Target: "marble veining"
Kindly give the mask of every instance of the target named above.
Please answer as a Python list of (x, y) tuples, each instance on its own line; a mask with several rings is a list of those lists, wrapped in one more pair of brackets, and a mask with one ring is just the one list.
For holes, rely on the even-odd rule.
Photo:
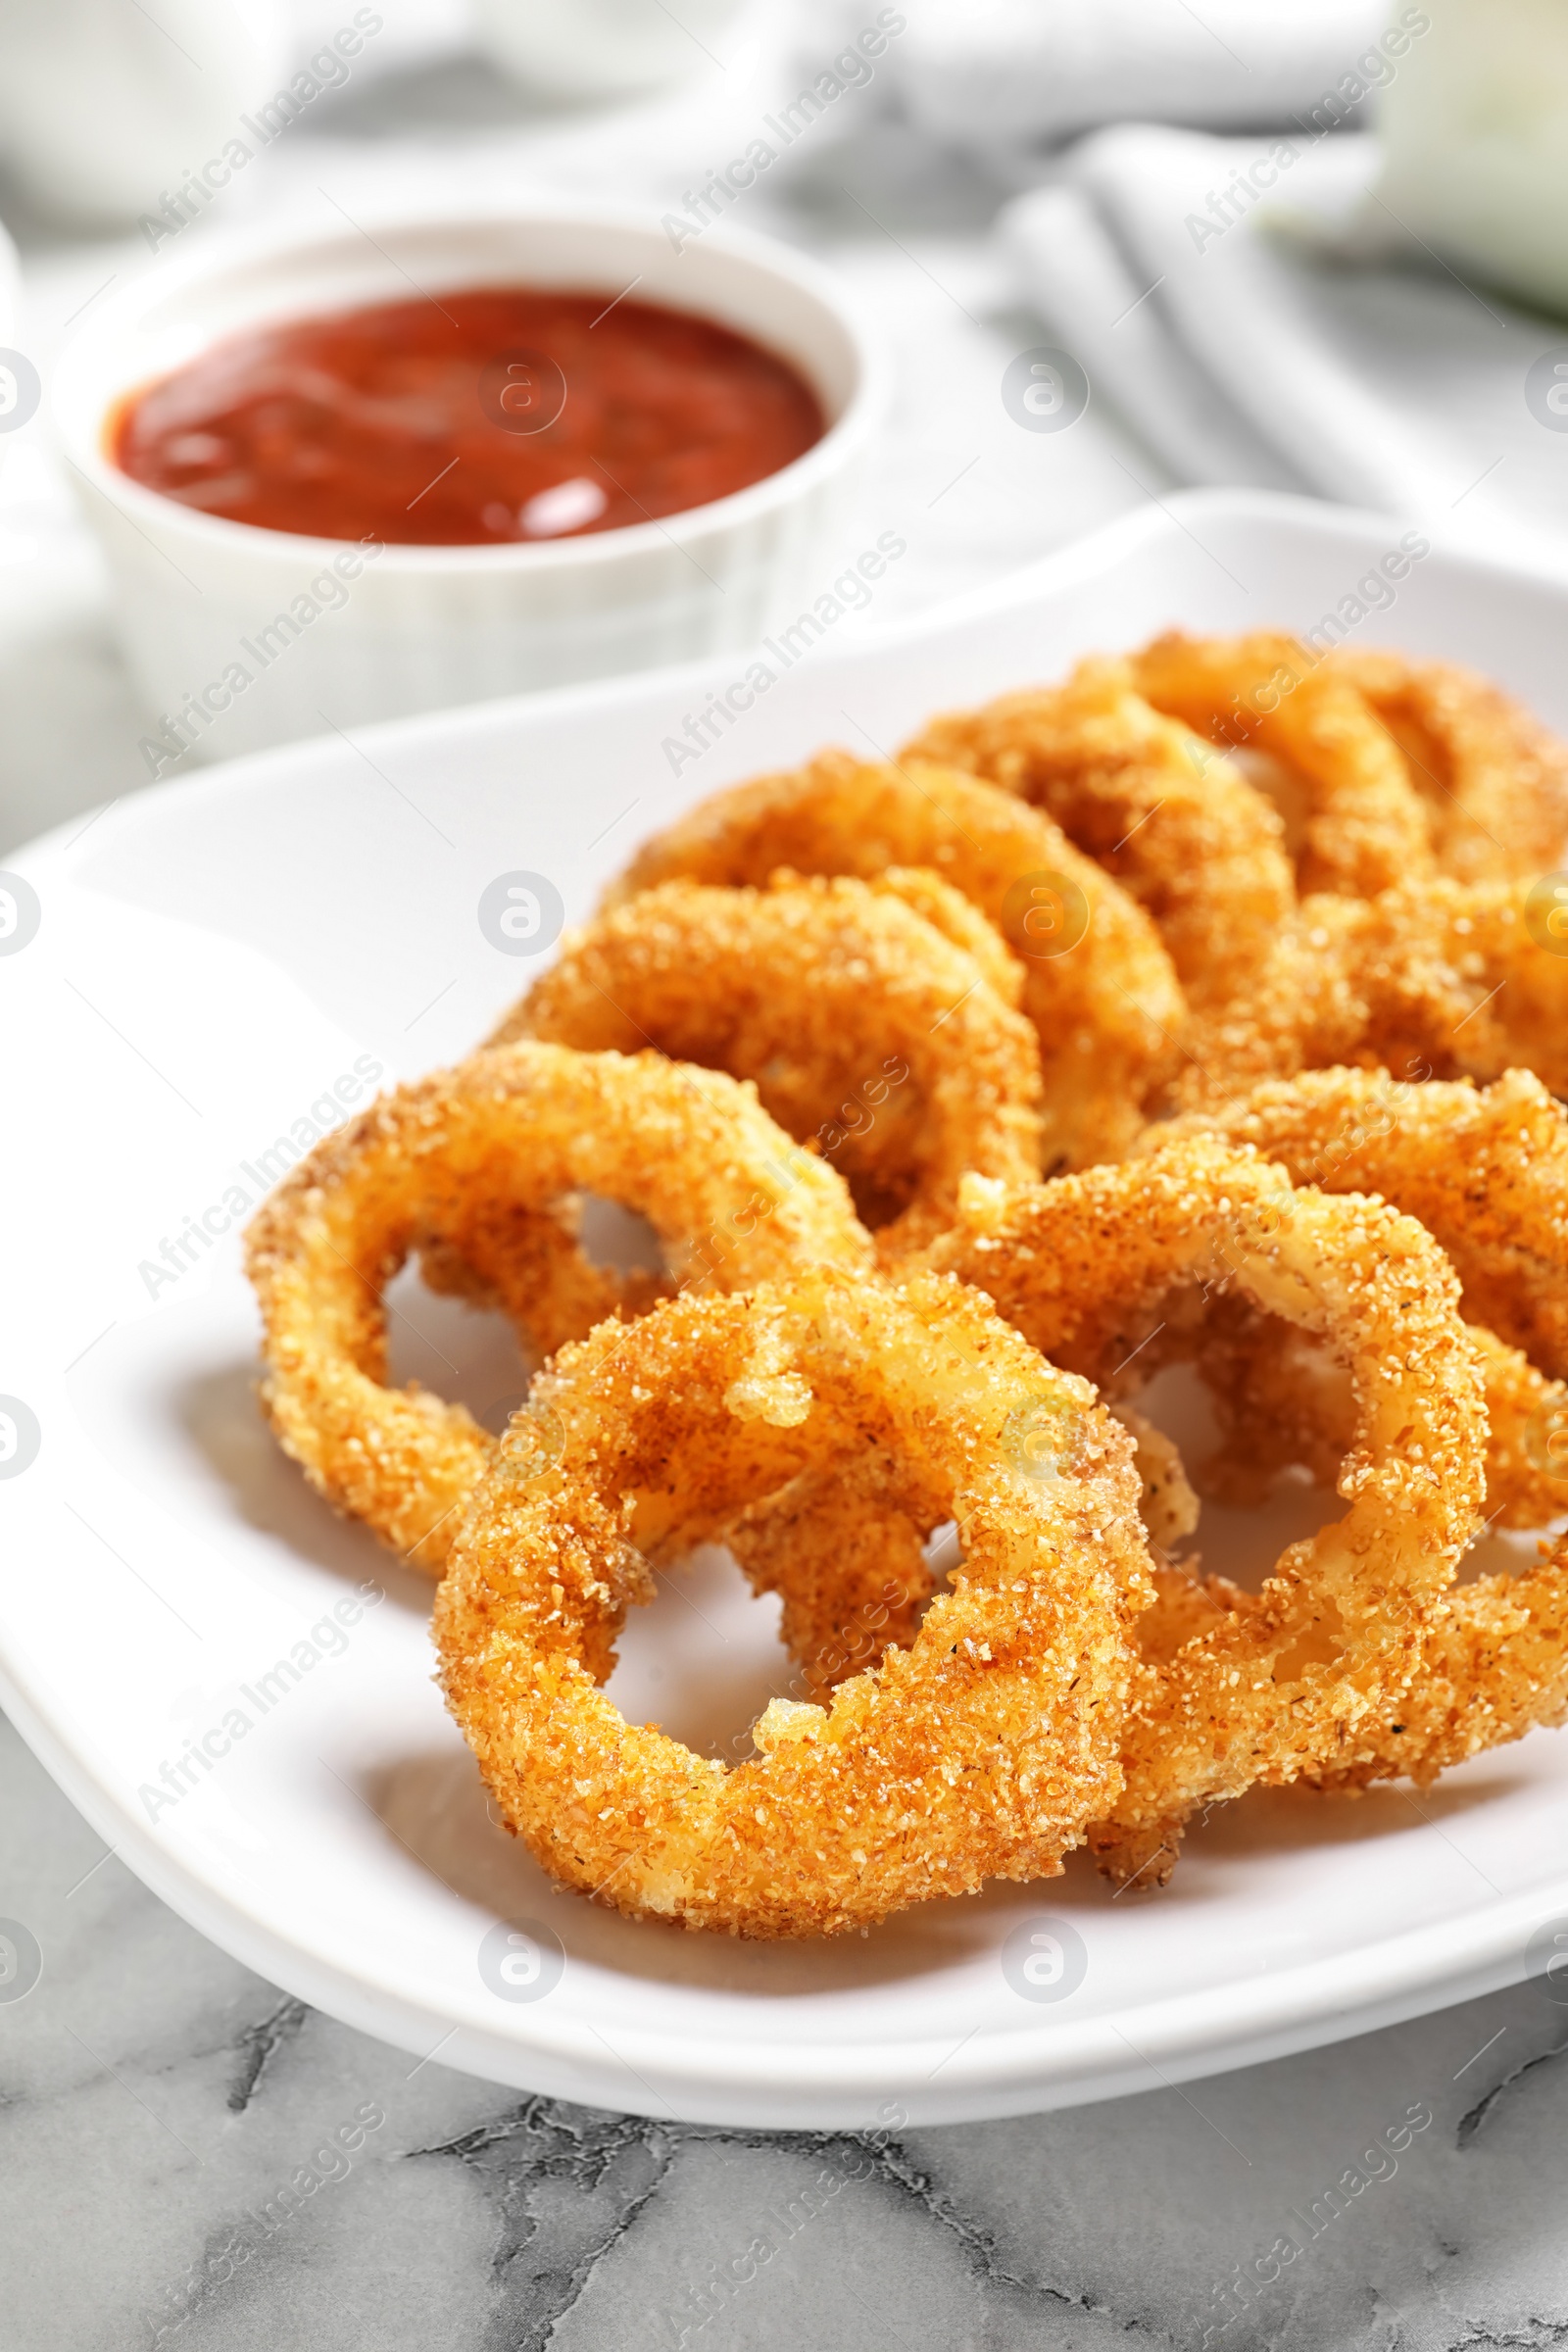
[(602, 2113), (483, 2083), (372, 2042), (267, 1984), (185, 1927), (107, 1853), (8, 1727), (0, 1727), (0, 1911), (36, 1938), (42, 1971), (25, 1997), (0, 2001), (0, 2352), (1103, 2352), (1120, 2343), (1189, 2352), (1445, 2352), (1568, 2345), (1568, 2014), (1527, 1986), (1301, 2057), (1091, 2108), (981, 2126), (773, 2134)]

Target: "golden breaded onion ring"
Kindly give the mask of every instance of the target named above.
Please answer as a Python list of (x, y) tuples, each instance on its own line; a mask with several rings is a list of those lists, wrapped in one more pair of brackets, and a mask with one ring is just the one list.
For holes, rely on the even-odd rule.
[(977, 710), (939, 715), (904, 748), (900, 759), (966, 769), (1042, 808), (1148, 911), (1159, 929), (1189, 1001), (1195, 1004), (1233, 998), (1266, 954), (1274, 929), (1296, 903), (1295, 879), (1278, 812), (1230, 760), (1181, 721), (1154, 710), (1138, 692), (1127, 662), (1096, 660), (1082, 662), (1063, 686), (1009, 693)]
[(826, 1467), (808, 1466), (776, 1492), (749, 1505), (718, 1534), (757, 1593), (777, 1593), (781, 1602), (780, 1639), (801, 1671), (791, 1688), (823, 1705), (844, 1679), (873, 1666), (888, 1643), (908, 1647), (936, 1585), (920, 1527), (906, 1508), (907, 1483), (898, 1457), (869, 1445), (849, 1461), (833, 1457)]
[(413, 1250), (435, 1239), (451, 1246), (545, 1352), (609, 1316), (639, 1311), (666, 1285), (625, 1280), (589, 1262), (575, 1245), (575, 1197), (584, 1191), (615, 1199), (646, 1215), (685, 1278), (733, 1289), (818, 1260), (868, 1270), (873, 1252), (839, 1175), (793, 1145), (741, 1083), (652, 1055), (581, 1054), (560, 1046), (524, 1043), (487, 1053), (385, 1096), (312, 1151), (264, 1205), (247, 1232), (247, 1263), (264, 1320), (263, 1402), (280, 1443), (333, 1508), (363, 1521), (390, 1547), (438, 1573), (457, 1529), (457, 1510), (490, 1461), (497, 1442), (464, 1407), (416, 1387), (388, 1389), (385, 1287)]
[[(1299, 1776), (1305, 1786), (1344, 1792), (1401, 1776), (1427, 1787), (1445, 1770), (1486, 1750), (1517, 1740), (1534, 1728), (1556, 1728), (1568, 1720), (1568, 1542), (1542, 1544), (1543, 1558), (1523, 1573), (1497, 1572), (1455, 1587), (1427, 1613), (1418, 1671), (1391, 1707), (1347, 1723), (1335, 1751)], [(1158, 1601), (1144, 1623), (1146, 1648), (1152, 1640), (1189, 1639), (1256, 1613), (1260, 1598), (1220, 1577), (1187, 1576), (1180, 1568), (1157, 1571)]]
[[(562, 1351), (471, 1501), (436, 1606), (435, 1631), (446, 1695), (504, 1818), (554, 1877), (623, 1910), (750, 1936), (820, 1935), (871, 1923), (913, 1901), (975, 1888), (984, 1879), (1051, 1876), (1119, 1786), (1116, 1731), (1132, 1659), (1126, 1629), (1151, 1592), (1128, 1439), (1082, 1382), (1043, 1364), (981, 1298), (928, 1276), (895, 1290), (819, 1272), (741, 1298), (679, 1298)], [(896, 1466), (898, 1508), (919, 1528), (961, 1519), (967, 1556), (912, 1640), (838, 1689), (829, 1707), (775, 1699), (753, 1729), (757, 1757), (726, 1770), (652, 1727), (630, 1726), (603, 1692), (626, 1606), (651, 1597), (650, 1562), (677, 1555), (810, 1467), (853, 1466), (871, 1446)], [(1050, 1474), (1016, 1439), (1020, 1407), (1051, 1424)], [(539, 1413), (556, 1433), (545, 1459), (536, 1439)]]
[(1150, 703), (1227, 750), (1261, 757), (1263, 767), (1250, 769), (1281, 807), (1301, 891), (1367, 896), (1436, 870), (1426, 810), (1399, 747), (1350, 676), (1290, 636), (1265, 631), (1235, 639), (1196, 639), (1171, 631), (1130, 659), (1137, 688)]
[[(1355, 1432), (1356, 1407), (1353, 1384), (1341, 1357), (1315, 1338), (1258, 1314), (1244, 1298), (1233, 1296), (1213, 1300), (1191, 1355), (1215, 1407), (1220, 1442), (1209, 1458), (1197, 1464), (1193, 1475), (1201, 1493), (1237, 1508), (1261, 1502), (1282, 1468), (1304, 1467), (1319, 1486), (1332, 1487)], [(1568, 1389), (1539, 1373), (1524, 1354), (1480, 1325), (1466, 1324), (1482, 1373), (1487, 1424), (1484, 1511), (1488, 1524), (1525, 1530), (1541, 1528), (1568, 1506), (1567, 1465), (1554, 1466), (1544, 1446), (1559, 1417), (1568, 1421)]]
[(1333, 1343), (1349, 1367), (1356, 1406), (1355, 1441), (1339, 1476), (1348, 1515), (1283, 1553), (1253, 1611), (1220, 1618), (1165, 1659), (1146, 1657), (1128, 1717), (1123, 1797), (1091, 1837), (1111, 1876), (1156, 1884), (1168, 1876), (1193, 1807), (1239, 1794), (1253, 1782), (1294, 1780), (1336, 1749), (1345, 1724), (1389, 1708), (1416, 1669), (1425, 1615), (1443, 1595), (1480, 1520), (1486, 1423), (1475, 1348), (1458, 1315), (1456, 1276), (1424, 1228), (1379, 1201), (1292, 1188), (1283, 1169), (1211, 1140), (1197, 1137), (1120, 1168), (1100, 1168), (1020, 1192), (969, 1180), (955, 1232), (934, 1246), (925, 1261), (984, 1290), (1041, 1353), (1121, 1394), (1141, 1380), (1144, 1367), (1190, 1351), (1202, 1318), (1191, 1306), (1217, 1272), (1259, 1307)]
[(1211, 1135), (1284, 1163), (1294, 1182), (1331, 1191), (1377, 1192), (1427, 1226), (1459, 1273), (1465, 1312), (1528, 1353), (1548, 1377), (1568, 1377), (1568, 1113), (1534, 1074), (1515, 1068), (1485, 1089), (1469, 1081), (1403, 1081), (1385, 1070), (1334, 1067), (1262, 1083), (1225, 1108), (1149, 1129), (1138, 1149), (1153, 1152), (1192, 1134)]
[[(896, 897), (959, 949), (974, 958), (992, 990), (1011, 1008), (1018, 1009), (1023, 998), (1024, 968), (994, 924), (955, 885), (930, 868), (889, 865), (868, 880), (868, 887), (880, 895)], [(779, 869), (790, 880), (801, 879), (786, 869)]]
[[(762, 1106), (798, 1141), (811, 1141), (835, 1164), (889, 1257), (929, 1241), (950, 1222), (960, 1177), (967, 1170), (1024, 1181), (1040, 1168), (1042, 1076), (1033, 1027), (993, 991), (979, 962), (890, 890), (850, 878), (785, 880), (767, 891), (672, 881), (642, 894), (563, 940), (560, 958), (498, 1028), (491, 1045), (530, 1036), (588, 1050), (635, 1051), (640, 1046), (756, 1082)], [(966, 902), (949, 892), (965, 918), (979, 921)], [(925, 900), (947, 887), (930, 877)]]
[(715, 795), (645, 845), (609, 898), (612, 906), (675, 877), (727, 886), (765, 884), (777, 869), (873, 878), (890, 867), (929, 868), (958, 890), (996, 926), (1023, 965), (1022, 1007), (1038, 1031), (1045, 1088), (1045, 1167), (1082, 1164), (1123, 1151), (1175, 1066), (1186, 1004), (1167, 954), (1147, 914), (1042, 812), (967, 774), (924, 765), (870, 765), (831, 752), (798, 771), (765, 777)]
[[(1539, 1435), (1568, 1411), (1568, 1115), (1532, 1074), (1515, 1070), (1482, 1092), (1469, 1082), (1400, 1082), (1382, 1071), (1336, 1068), (1264, 1083), (1224, 1112), (1151, 1129), (1140, 1149), (1158, 1152), (1179, 1136), (1205, 1132), (1282, 1162), (1295, 1182), (1330, 1191), (1375, 1192), (1424, 1224), (1450, 1258), (1462, 1285), (1462, 1306), (1482, 1353), (1489, 1412), (1487, 1518), (1506, 1526), (1534, 1529), (1568, 1507), (1568, 1465), (1547, 1461)], [(1287, 1459), (1330, 1475), (1345, 1447), (1350, 1401), (1347, 1383), (1313, 1376), (1276, 1327), (1228, 1334), (1229, 1367), (1205, 1359), (1205, 1379), (1231, 1402), (1225, 1459), (1261, 1484)]]
[(1456, 664), (1413, 662), (1398, 653), (1346, 646), (1327, 657), (1334, 669), (1353, 682), (1401, 750), (1412, 784), (1423, 798), (1438, 869), (1459, 881), (1476, 883), (1533, 878), (1560, 864), (1568, 835), (1568, 748), (1491, 681)]
[(1190, 1062), (1180, 1091), (1186, 1108), (1219, 1110), (1266, 1077), (1295, 1078), (1300, 1071), (1351, 1063), (1422, 1078), (1493, 1080), (1510, 1068), (1532, 1069), (1555, 1095), (1568, 1094), (1568, 884), (1549, 876), (1536, 882), (1469, 886), (1441, 878), (1391, 890), (1366, 901), (1327, 895), (1305, 899), (1282, 927), (1247, 1001), (1197, 1018), (1189, 1038)]
[(1568, 1717), (1568, 1538), (1561, 1539), (1525, 1572), (1489, 1575), (1455, 1589), (1437, 1614), (1424, 1642), (1420, 1672), (1392, 1714), (1376, 1724), (1360, 1723), (1348, 1736), (1338, 1757), (1309, 1776), (1320, 1788), (1362, 1788), (1375, 1781), (1404, 1776), (1426, 1787), (1444, 1770), (1482, 1751), (1511, 1742), (1535, 1728), (1561, 1726)]

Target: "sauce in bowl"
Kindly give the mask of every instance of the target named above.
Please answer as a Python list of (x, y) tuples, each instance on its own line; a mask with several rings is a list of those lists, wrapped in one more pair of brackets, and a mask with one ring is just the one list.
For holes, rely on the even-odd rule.
[(698, 508), (775, 473), (821, 439), (826, 426), (816, 394), (790, 363), (717, 322), (623, 296), (497, 286), (262, 327), (227, 339), (123, 401), (110, 423), (109, 455), (129, 477), (187, 507), (267, 529), (335, 539), (439, 546), (526, 543), (610, 530)]

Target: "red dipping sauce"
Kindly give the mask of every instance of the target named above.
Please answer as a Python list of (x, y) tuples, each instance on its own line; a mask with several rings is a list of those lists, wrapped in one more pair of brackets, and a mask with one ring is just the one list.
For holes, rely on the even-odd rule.
[(609, 530), (703, 506), (776, 472), (820, 440), (826, 426), (815, 393), (792, 366), (744, 336), (703, 318), (604, 294), (503, 287), (450, 293), (263, 328), (228, 339), (123, 402), (110, 428), (110, 455), (131, 478), (190, 508), (271, 530), (336, 539), (438, 546), (529, 543)]

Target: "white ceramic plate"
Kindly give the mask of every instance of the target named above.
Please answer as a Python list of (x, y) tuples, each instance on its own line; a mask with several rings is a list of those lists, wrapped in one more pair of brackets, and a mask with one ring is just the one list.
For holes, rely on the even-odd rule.
[[(1370, 573), (1398, 528), (1278, 500), (1211, 494), (1140, 514), (955, 613), (802, 660), (678, 776), (662, 746), (745, 664), (719, 664), (434, 716), (267, 755), (138, 796), (14, 859), (42, 908), (36, 936), (0, 959), (0, 1079), (7, 1115), (0, 1386), (36, 1458), (0, 1479), (0, 1699), (79, 1807), (146, 1882), (201, 1930), (290, 1991), (407, 2049), (506, 2082), (632, 2110), (760, 2126), (874, 2126), (889, 2101), (917, 2121), (976, 2118), (1092, 2099), (1307, 2046), (1521, 1979), (1531, 1932), (1568, 1903), (1568, 1742), (1549, 1733), (1476, 1762), (1420, 1801), (1387, 1788), (1358, 1804), (1255, 1795), (1200, 1830), (1167, 1895), (1114, 1900), (1085, 1866), (1040, 1887), (998, 1887), (827, 1945), (755, 1946), (638, 1924), (559, 1895), (490, 1821), (476, 1775), (430, 1681), (426, 1586), (319, 1505), (263, 1430), (249, 1389), (257, 1334), (233, 1225), (261, 1190), (266, 1152), (336, 1116), (360, 1061), (401, 1078), (464, 1052), (536, 968), (490, 946), (475, 915), (482, 890), (519, 868), (551, 877), (576, 915), (643, 835), (703, 792), (831, 740), (890, 747), (932, 710), (1057, 672), (1078, 652), (1138, 642), (1160, 626), (1311, 625)], [(695, 1738), (744, 1725), (783, 1665), (767, 1610), (711, 1561), (630, 1628), (615, 1694)], [(1360, 634), (1480, 663), (1567, 725), (1562, 590), (1429, 554)], [(490, 1324), (405, 1290), (404, 1366), (484, 1406), (514, 1397), (519, 1377)], [(1314, 1499), (1287, 1492), (1270, 1525), (1206, 1529), (1211, 1563), (1269, 1553)], [(498, 1923), (534, 1922), (534, 1949), (517, 1943), (498, 1969)], [(149, 1800), (166, 1764), (178, 1800)], [(354, 1613), (362, 1581), (386, 1595)], [(1054, 1982), (1056, 1948), (1083, 1960)]]

